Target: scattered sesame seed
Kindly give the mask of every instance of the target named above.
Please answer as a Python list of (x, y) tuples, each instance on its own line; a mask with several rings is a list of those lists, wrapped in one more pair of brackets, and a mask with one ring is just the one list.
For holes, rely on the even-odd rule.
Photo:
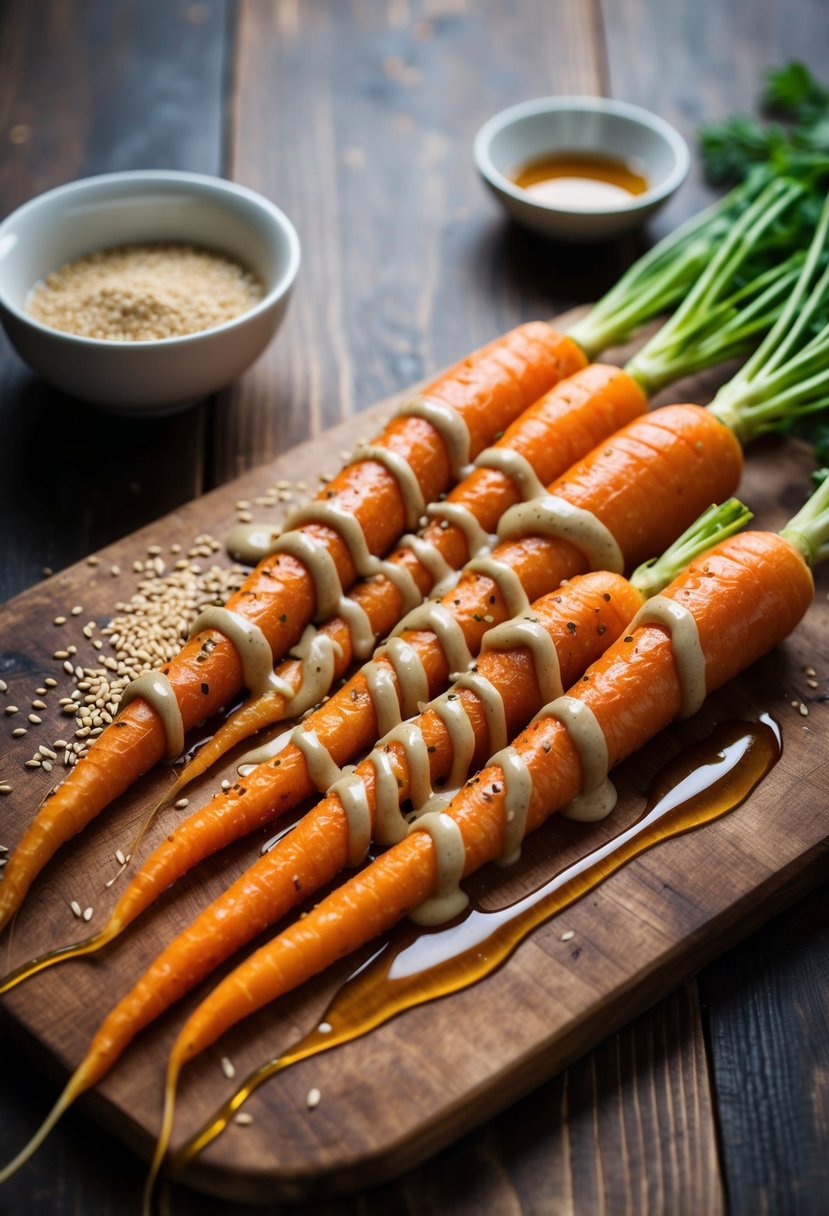
[(243, 1111), (236, 1114), (234, 1118), (234, 1122), (241, 1126), (249, 1126), (253, 1121), (253, 1116), (248, 1112)]
[(90, 555), (86, 560), (87, 564), (91, 567), (95, 567), (99, 565), (101, 559), (95, 555)]
[(57, 626), (61, 626), (65, 624), (67, 620), (66, 616), (59, 615), (54, 618), (53, 624)]
[(11, 732), (13, 737), (18, 738), (23, 736), (27, 734), (27, 728), (22, 727), (18, 727)]
[(82, 606), (78, 605), (74, 605), (71, 610), (71, 615), (76, 616), (80, 615), (83, 611)]
[(124, 866), (126, 863), (126, 856), (120, 848), (115, 849), (115, 858), (119, 865)]
[(314, 1087), (308, 1091), (306, 1099), (306, 1105), (309, 1110), (316, 1108), (319, 1104), (321, 1099), (321, 1093), (319, 1089)]
[(48, 708), (46, 703), (39, 699), (35, 699), (37, 700), (32, 701), (32, 708), (36, 710), (45, 710)]
[(34, 757), (25, 762), (25, 767), (32, 768), (40, 768), (42, 764), (42, 760)]
[(10, 716), (18, 713), (20, 708), (15, 705), (10, 704), (5, 707), (5, 713)]
[(573, 930), (567, 930), (562, 934), (560, 939), (563, 943), (571, 940), (574, 938), (575, 934)]
[(0, 693), (4, 693), (8, 690), (8, 686), (5, 680), (0, 679)]
[(89, 906), (84, 910), (82, 914), (82, 918), (85, 922), (89, 922), (91, 920), (94, 913), (93, 907)]
[(82, 911), (78, 901), (72, 900), (69, 905), (72, 911), (76, 917), (80, 918), (82, 915)]
[(13, 792), (13, 787), (7, 783), (3, 782), (4, 783), (0, 783), (0, 795), (7, 795)]
[(808, 716), (809, 711), (807, 706), (802, 702), (798, 705), (800, 716)]
[(182, 797), (175, 802), (174, 807), (177, 809), (182, 809), (186, 808), (189, 804), (189, 799), (185, 797)]
[(332, 1027), (330, 1023), (326, 1021), (324, 1021), (319, 1024), (318, 1029), (319, 1033), (327, 1034), (332, 1031)]
[(221, 1057), (221, 1064), (222, 1070), (226, 1078), (231, 1079), (235, 1078), (236, 1072), (235, 1068), (231, 1060), (226, 1056)]
[(28, 713), (28, 721), (33, 724), (37, 725), (41, 724), (42, 720), (37, 714), (33, 713)]
[(121, 572), (120, 566), (113, 564), (110, 568), (110, 575), (113, 577), (118, 577)]

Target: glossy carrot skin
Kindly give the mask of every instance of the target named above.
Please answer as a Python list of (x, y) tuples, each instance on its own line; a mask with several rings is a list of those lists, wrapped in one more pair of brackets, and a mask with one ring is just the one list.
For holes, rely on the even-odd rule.
[[(417, 830), (354, 877), (230, 974), (190, 1016), (170, 1054), (174, 1070), (210, 1045), (234, 1024), (394, 925), (399, 918), (435, 893), (436, 859), (431, 837)], [(732, 538), (695, 562), (662, 594), (682, 604), (695, 617), (706, 665), (706, 689), (710, 693), (740, 673), (787, 636), (806, 612), (814, 593), (812, 577), (801, 555), (780, 535), (754, 532)], [(639, 749), (675, 718), (681, 706), (681, 686), (669, 633), (662, 625), (646, 624), (616, 642), (567, 694), (591, 707), (606, 736), (611, 767)], [(534, 781), (526, 830), (533, 830), (580, 792), (582, 777), (580, 759), (562, 723), (542, 713), (512, 744), (527, 764)], [(461, 791), (446, 811), (460, 826), (466, 852), (465, 875), (498, 857), (503, 847), (505, 822), (504, 775), (499, 765), (490, 765)]]
[[(669, 406), (636, 420), (603, 443), (550, 487), (552, 491), (595, 513), (616, 537), (630, 567), (663, 549), (692, 522), (704, 507), (729, 495), (738, 483), (742, 466), (741, 450), (731, 433), (702, 408), (692, 405)], [(238, 786), (218, 795), (183, 821), (141, 867), (119, 901), (110, 920), (119, 930), (136, 918), (169, 885), (198, 862), (237, 838), (264, 826), (315, 792), (303, 754), (290, 743), (274, 761), (259, 765)], [(340, 767), (372, 746), (378, 737), (378, 723), (365, 675), (360, 671), (305, 721)], [(568, 541), (528, 536), (500, 544), (492, 554), (516, 571), (531, 603), (555, 589), (565, 580), (587, 571), (587, 558)], [(460, 625), (472, 654), (478, 654), (485, 631), (510, 617), (497, 585), (482, 574), (467, 572), (441, 602)], [(424, 662), (431, 699), (447, 687), (451, 673), (437, 635), (425, 630), (403, 634)]]
[[(167, 946), (102, 1024), (91, 1047), (97, 1081), (135, 1034), (236, 951), (334, 878), (347, 863), (349, 829), (340, 800), (332, 794), (306, 815), (274, 851), (262, 856)], [(618, 636), (641, 603), (641, 595), (621, 576), (599, 572), (578, 577), (532, 606), (532, 612), (550, 634), (560, 658), (562, 680), (569, 684)], [(509, 737), (521, 729), (542, 704), (531, 653), (525, 646), (509, 651), (484, 651), (477, 667), (503, 694)], [(431, 710), (419, 718), (430, 753), (430, 766), (433, 783), (448, 775), (454, 758), (446, 724)], [(478, 698), (468, 689), (458, 689), (479, 740), (473, 769), (479, 767), (491, 752), (484, 711)], [(409, 773), (402, 750), (395, 745), (397, 770), (402, 800), (407, 796)], [(365, 778), (374, 816), (373, 766), (365, 761), (356, 771)]]
[[(59, 847), (165, 755), (165, 735), (160, 720), (146, 702), (138, 698), (119, 715), (117, 726), (108, 727), (37, 815), (8, 861), (0, 894), (0, 929), (19, 906), (32, 882)], [(578, 345), (543, 322), (531, 322), (512, 331), (463, 360), (427, 387), (421, 394), (455, 407), (467, 423), (473, 456), (555, 382), (586, 364)], [(287, 653), (315, 613), (314, 585), (303, 563), (284, 555), (263, 560), (226, 605), (261, 627), (276, 657)], [(235, 647), (220, 634), (205, 633), (192, 640), (164, 670), (172, 683), (186, 730), (205, 720), (234, 698), (242, 687), (242, 667)], [(332, 499), (360, 521), (371, 553), (384, 554), (405, 530), (404, 502), (396, 480), (382, 464), (367, 459), (344, 468), (317, 497)], [(406, 459), (418, 478), (425, 501), (432, 501), (451, 484), (450, 460), (443, 441), (430, 423), (416, 417), (396, 417), (376, 441)], [(348, 550), (338, 533), (321, 525), (309, 524), (300, 529), (321, 541), (333, 559), (343, 586), (350, 586), (357, 575)], [(211, 639), (209, 654), (203, 647)]]
[[(542, 483), (547, 485), (590, 452), (595, 445), (647, 410), (647, 399), (637, 382), (616, 366), (592, 363), (556, 385), (509, 427), (494, 448), (516, 452), (527, 460)], [(284, 719), (289, 705), (284, 695), (271, 691), (244, 704), (197, 754), (178, 778), (177, 790), (208, 769), (226, 751), (261, 728)], [(496, 469), (478, 468), (448, 494), (447, 501), (467, 507), (485, 532), (494, 532), (503, 513), (521, 500), (516, 483), (506, 474)], [(404, 612), (400, 590), (384, 576), (356, 584), (348, 595), (366, 611), (377, 638), (383, 637), (393, 628)], [(451, 522), (432, 520), (420, 534), (457, 571), (470, 559), (467, 541), (463, 531)], [(346, 672), (354, 657), (352, 634), (342, 617), (334, 617), (320, 629), (339, 646), (339, 657), (334, 660), (334, 681)], [(401, 546), (387, 560), (408, 570), (425, 597), (435, 585), (431, 574), (409, 546)], [(296, 689), (301, 684), (303, 664), (297, 659), (286, 659), (276, 671)]]

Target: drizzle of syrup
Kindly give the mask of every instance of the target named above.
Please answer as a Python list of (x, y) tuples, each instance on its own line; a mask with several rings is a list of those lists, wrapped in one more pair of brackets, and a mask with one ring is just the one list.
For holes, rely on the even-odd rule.
[(385, 940), (372, 956), (350, 975), (331, 1000), (318, 1026), (278, 1056), (256, 1069), (204, 1127), (184, 1144), (173, 1159), (173, 1169), (182, 1169), (226, 1128), (246, 1100), (263, 1082), (292, 1065), (360, 1037), (408, 1009), (461, 990), (499, 968), (530, 933), (593, 890), (624, 865), (656, 845), (721, 818), (744, 801), (779, 759), (782, 750), (779, 726), (765, 713), (757, 723), (730, 721), (720, 723), (704, 741), (685, 750), (655, 776), (643, 814), (625, 830), (559, 872), (516, 902), (491, 912), (472, 907), (448, 926), (428, 931), (409, 924)]

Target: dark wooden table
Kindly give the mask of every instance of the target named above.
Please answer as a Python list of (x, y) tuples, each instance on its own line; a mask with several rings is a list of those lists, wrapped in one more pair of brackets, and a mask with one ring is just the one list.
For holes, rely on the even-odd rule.
[[(478, 0), (6, 0), (0, 11), (0, 216), (51, 185), (94, 173), (128, 168), (173, 167), (226, 175), (267, 193), (295, 219), (303, 244), (303, 266), (288, 320), (272, 350), (237, 385), (181, 417), (142, 423), (107, 416), (60, 396), (35, 379), (0, 339), (0, 598), (6, 598), (80, 557), (420, 378), (524, 318), (552, 315), (603, 290), (649, 239), (679, 222), (711, 197), (697, 171), (645, 237), (578, 251), (542, 242), (505, 223), (475, 177), (469, 146), (480, 121), (508, 103), (547, 93), (607, 93), (658, 110), (691, 140), (699, 120), (753, 105), (764, 67), (794, 56), (825, 72), (827, 30), (823, 0)], [(554, 1080), (435, 1159), (381, 1190), (307, 1209), (319, 1213), (702, 1213), (824, 1213), (829, 1206), (829, 920), (825, 887), (782, 913), (769, 907), (769, 925)], [(82, 1113), (70, 1114), (33, 1161), (0, 1193), (0, 1210), (54, 1216), (136, 1212), (145, 1168)], [(0, 1079), (0, 1160), (12, 1156), (52, 1102), (55, 1088), (24, 1056), (6, 1050)], [(176, 1187), (163, 1189), (161, 1211), (217, 1213), (237, 1210)]]

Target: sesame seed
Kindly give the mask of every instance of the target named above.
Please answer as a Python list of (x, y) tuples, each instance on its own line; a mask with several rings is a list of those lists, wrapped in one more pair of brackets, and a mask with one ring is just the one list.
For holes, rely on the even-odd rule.
[(5, 707), (5, 713), (10, 716), (18, 713), (20, 708), (15, 705), (10, 704)]
[(253, 1116), (248, 1112), (238, 1112), (234, 1118), (234, 1122), (241, 1126), (248, 1126), (252, 1124), (253, 1120)]
[(185, 797), (182, 797), (175, 802), (174, 807), (177, 809), (182, 809), (186, 808), (189, 804), (189, 799)]
[(319, 1104), (321, 1099), (321, 1093), (319, 1089), (314, 1087), (308, 1091), (306, 1099), (306, 1105), (309, 1110), (316, 1108)]
[(57, 626), (61, 626), (65, 624), (67, 620), (66, 616), (59, 615), (54, 618), (53, 624)]
[(571, 940), (576, 936), (573, 930), (568, 930), (562, 934), (560, 939), (563, 943)]
[(231, 1061), (226, 1055), (221, 1058), (221, 1064), (222, 1070), (226, 1078), (233, 1079), (236, 1074), (235, 1068)]
[(7, 795), (13, 792), (13, 787), (7, 783), (3, 782), (4, 783), (0, 783), (0, 795)]
[(4, 693), (8, 690), (8, 686), (5, 680), (0, 679), (0, 693)]
[(82, 918), (85, 922), (89, 922), (92, 918), (94, 912), (93, 907), (89, 906), (83, 911)]
[(56, 688), (59, 682), (52, 677), (47, 677), (44, 681), (45, 686), (48, 688)]
[(41, 759), (35, 758), (33, 757), (25, 762), (25, 767), (32, 768), (40, 768), (42, 763)]
[(33, 724), (37, 725), (41, 724), (42, 720), (37, 714), (33, 713), (28, 713), (28, 721)]
[(23, 736), (27, 734), (27, 728), (22, 727), (18, 727), (11, 732), (13, 737), (18, 738)]
[(74, 605), (71, 610), (71, 615), (76, 616), (80, 615), (83, 611), (82, 606), (78, 605)]
[(82, 911), (78, 901), (72, 900), (69, 905), (72, 911), (76, 917), (80, 918), (82, 915)]
[(48, 708), (46, 703), (39, 699), (32, 701), (32, 708), (36, 710), (45, 710)]

